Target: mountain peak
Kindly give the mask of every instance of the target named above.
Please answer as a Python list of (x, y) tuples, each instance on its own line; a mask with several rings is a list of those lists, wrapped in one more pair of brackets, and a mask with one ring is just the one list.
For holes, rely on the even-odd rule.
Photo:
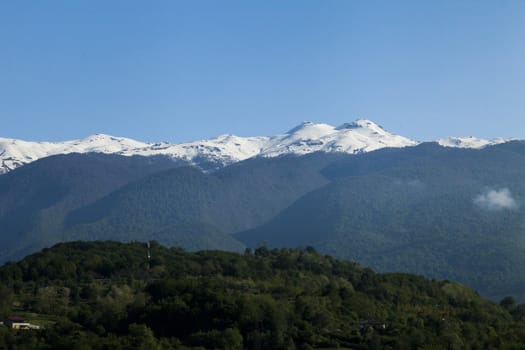
[(110, 140), (119, 139), (115, 137), (107, 134), (100, 133), (96, 133), (88, 136), (82, 139), (82, 141), (86, 141), (103, 140)]
[(355, 129), (363, 128), (384, 130), (381, 126), (368, 119), (358, 119), (354, 121), (349, 123), (345, 123), (337, 127), (336, 130)]
[(303, 121), (303, 122), (286, 132), (286, 134), (293, 134), (307, 127), (315, 125), (315, 123), (308, 121)]

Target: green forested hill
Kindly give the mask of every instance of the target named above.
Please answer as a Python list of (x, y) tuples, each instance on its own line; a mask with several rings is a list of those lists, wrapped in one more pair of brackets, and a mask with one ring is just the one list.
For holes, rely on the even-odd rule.
[(419, 276), (404, 274), (378, 274), (357, 264), (318, 254), (313, 248), (272, 250), (262, 247), (241, 254), (213, 251), (187, 253), (177, 248), (165, 248), (155, 243), (151, 245), (151, 261), (147, 260), (147, 249), (144, 243), (86, 242), (73, 242), (59, 245), (28, 257), (17, 263), (9, 263), (0, 268), (0, 314), (25, 316), (31, 322), (45, 326), (42, 330), (14, 332), (0, 326), (0, 349), (282, 349), (521, 349), (525, 344), (525, 307), (514, 303), (511, 297), (503, 300), (500, 305), (484, 300), (468, 288), (453, 282), (428, 280)]

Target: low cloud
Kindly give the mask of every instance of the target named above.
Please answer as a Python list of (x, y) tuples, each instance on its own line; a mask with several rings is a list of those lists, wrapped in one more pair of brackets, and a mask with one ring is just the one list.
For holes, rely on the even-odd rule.
[(484, 209), (493, 211), (497, 211), (507, 209), (515, 209), (519, 206), (516, 201), (513, 197), (509, 189), (505, 188), (502, 188), (497, 190), (489, 190), (475, 197), (473, 201), (478, 206)]

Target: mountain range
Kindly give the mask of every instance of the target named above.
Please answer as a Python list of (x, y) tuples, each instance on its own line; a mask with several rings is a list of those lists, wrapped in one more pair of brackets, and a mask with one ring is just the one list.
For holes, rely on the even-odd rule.
[[(304, 122), (285, 133), (273, 136), (243, 137), (232, 135), (222, 135), (211, 139), (178, 144), (171, 144), (166, 142), (154, 143), (146, 143), (127, 138), (100, 134), (90, 136), (80, 140), (60, 142), (33, 142), (4, 138), (0, 138), (0, 174), (7, 172), (41, 158), (53, 155), (92, 152), (130, 156), (147, 156), (162, 155), (194, 165), (204, 170), (211, 170), (254, 157), (274, 157), (286, 154), (302, 155), (320, 151), (333, 153), (335, 152), (353, 154), (368, 152), (387, 147), (401, 147), (414, 146), (420, 143), (411, 139), (390, 133), (370, 120), (360, 119), (337, 127), (321, 123)], [(509, 141), (509, 139), (484, 140), (473, 137), (452, 137), (436, 140), (440, 144), (447, 147), (477, 148)]]
[[(520, 270), (525, 264), (525, 186), (521, 179), (525, 177), (525, 141), (500, 139), (489, 141), (472, 138), (452, 138), (420, 143), (389, 133), (370, 121), (359, 120), (336, 128), (323, 124), (306, 123), (282, 135), (265, 138), (240, 138), (238, 149), (252, 149), (252, 153), (220, 153), (225, 149), (231, 150), (233, 136), (216, 138), (205, 142), (181, 145), (136, 147), (136, 141), (105, 136), (91, 138), (91, 149), (88, 141), (61, 144), (63, 154), (48, 156), (33, 150), (36, 144), (14, 143), (10, 155), (22, 144), (27, 163), (10, 163), (8, 172), (0, 176), (0, 262), (19, 259), (31, 253), (59, 242), (77, 240), (157, 241), (170, 246), (180, 246), (190, 250), (215, 249), (238, 251), (257, 246), (282, 247), (314, 246), (322, 252), (363, 263), (379, 271), (398, 271), (418, 273), (429, 277), (463, 282), (488, 297), (496, 299), (509, 295), (525, 301), (525, 278)], [(44, 144), (48, 152), (58, 152), (58, 144)], [(173, 150), (191, 150), (195, 153), (177, 153)], [(198, 154), (198, 145), (208, 151)], [(255, 139), (263, 146), (255, 147)]]

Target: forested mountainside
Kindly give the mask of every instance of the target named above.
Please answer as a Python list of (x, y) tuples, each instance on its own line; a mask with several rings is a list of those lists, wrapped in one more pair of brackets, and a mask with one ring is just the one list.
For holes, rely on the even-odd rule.
[(379, 274), (358, 264), (319, 254), (311, 247), (304, 249), (270, 249), (263, 247), (248, 249), (242, 254), (216, 251), (185, 252), (178, 248), (165, 248), (152, 241), (149, 253), (146, 243), (86, 242), (72, 242), (58, 245), (27, 257), (18, 263), (8, 263), (0, 268), (0, 314), (5, 317), (15, 315), (39, 326), (39, 330), (16, 331), (0, 326), (0, 348), (11, 349), (326, 349), (517, 349), (525, 347), (525, 305), (515, 305), (513, 298), (505, 298), (498, 304), (483, 299), (467, 287), (454, 282), (429, 280), (419, 276), (399, 273)]
[(498, 300), (509, 294), (525, 301), (525, 278), (520, 267), (525, 266), (525, 182), (525, 145), (522, 141), (490, 147), (482, 150), (444, 148), (432, 143), (400, 150), (390, 149), (345, 158), (331, 164), (322, 171), (331, 181), (328, 185), (308, 193), (265, 225), (234, 235), (249, 247), (265, 243), (273, 247), (290, 247), (311, 245), (323, 252), (358, 261), (380, 271), (402, 271), (423, 274), (429, 277), (461, 281), (488, 297)]
[(262, 158), (238, 163), (211, 174), (206, 174), (183, 163), (178, 163), (164, 157), (130, 157), (96, 154), (75, 154), (44, 158), (0, 177), (0, 261), (18, 258), (42, 248), (62, 241), (103, 239), (138, 240), (156, 239), (166, 244), (183, 246), (190, 249), (209, 249), (243, 250), (244, 245), (231, 237), (230, 233), (257, 226), (267, 221), (304, 194), (327, 183), (320, 170), (341, 155), (312, 155), (307, 158), (298, 157)]
[(129, 157), (91, 153), (89, 154), (78, 154), (60, 155), (42, 159), (22, 167), (0, 177), (0, 263), (10, 258), (19, 258), (45, 247), (67, 239), (62, 233), (64, 218), (70, 211), (88, 204), (131, 182), (135, 181), (149, 174), (168, 169), (185, 165), (185, 162), (176, 162), (169, 158), (161, 156), (155, 157)]
[[(204, 174), (193, 168), (181, 168), (159, 173), (124, 187), (90, 206), (72, 212), (66, 219), (66, 234), (84, 239), (99, 239), (110, 236), (114, 239), (128, 240), (149, 237), (171, 245), (181, 245), (189, 249), (208, 249), (243, 250), (244, 246), (232, 237), (231, 233), (258, 226), (269, 220), (303, 195), (328, 183), (327, 179), (319, 171), (336, 156), (327, 157), (319, 155), (306, 158), (296, 157), (286, 157), (275, 159), (260, 158), (236, 164), (212, 174)], [(221, 237), (222, 243), (215, 238)]]
[(157, 240), (163, 244), (183, 247), (190, 250), (215, 249), (242, 251), (245, 246), (294, 247), (314, 246), (321, 252), (363, 263), (379, 271), (412, 272), (432, 278), (455, 280), (470, 286), (484, 296), (498, 301), (508, 294), (525, 301), (525, 277), (520, 269), (525, 263), (525, 184), (525, 142), (516, 141), (478, 149), (447, 148), (435, 143), (352, 155), (336, 153), (316, 153), (307, 155), (249, 159), (210, 173), (205, 173), (166, 158), (133, 158), (111, 155), (69, 155), (42, 159), (0, 177), (0, 261), (12, 260), (59, 242), (75, 240)]

